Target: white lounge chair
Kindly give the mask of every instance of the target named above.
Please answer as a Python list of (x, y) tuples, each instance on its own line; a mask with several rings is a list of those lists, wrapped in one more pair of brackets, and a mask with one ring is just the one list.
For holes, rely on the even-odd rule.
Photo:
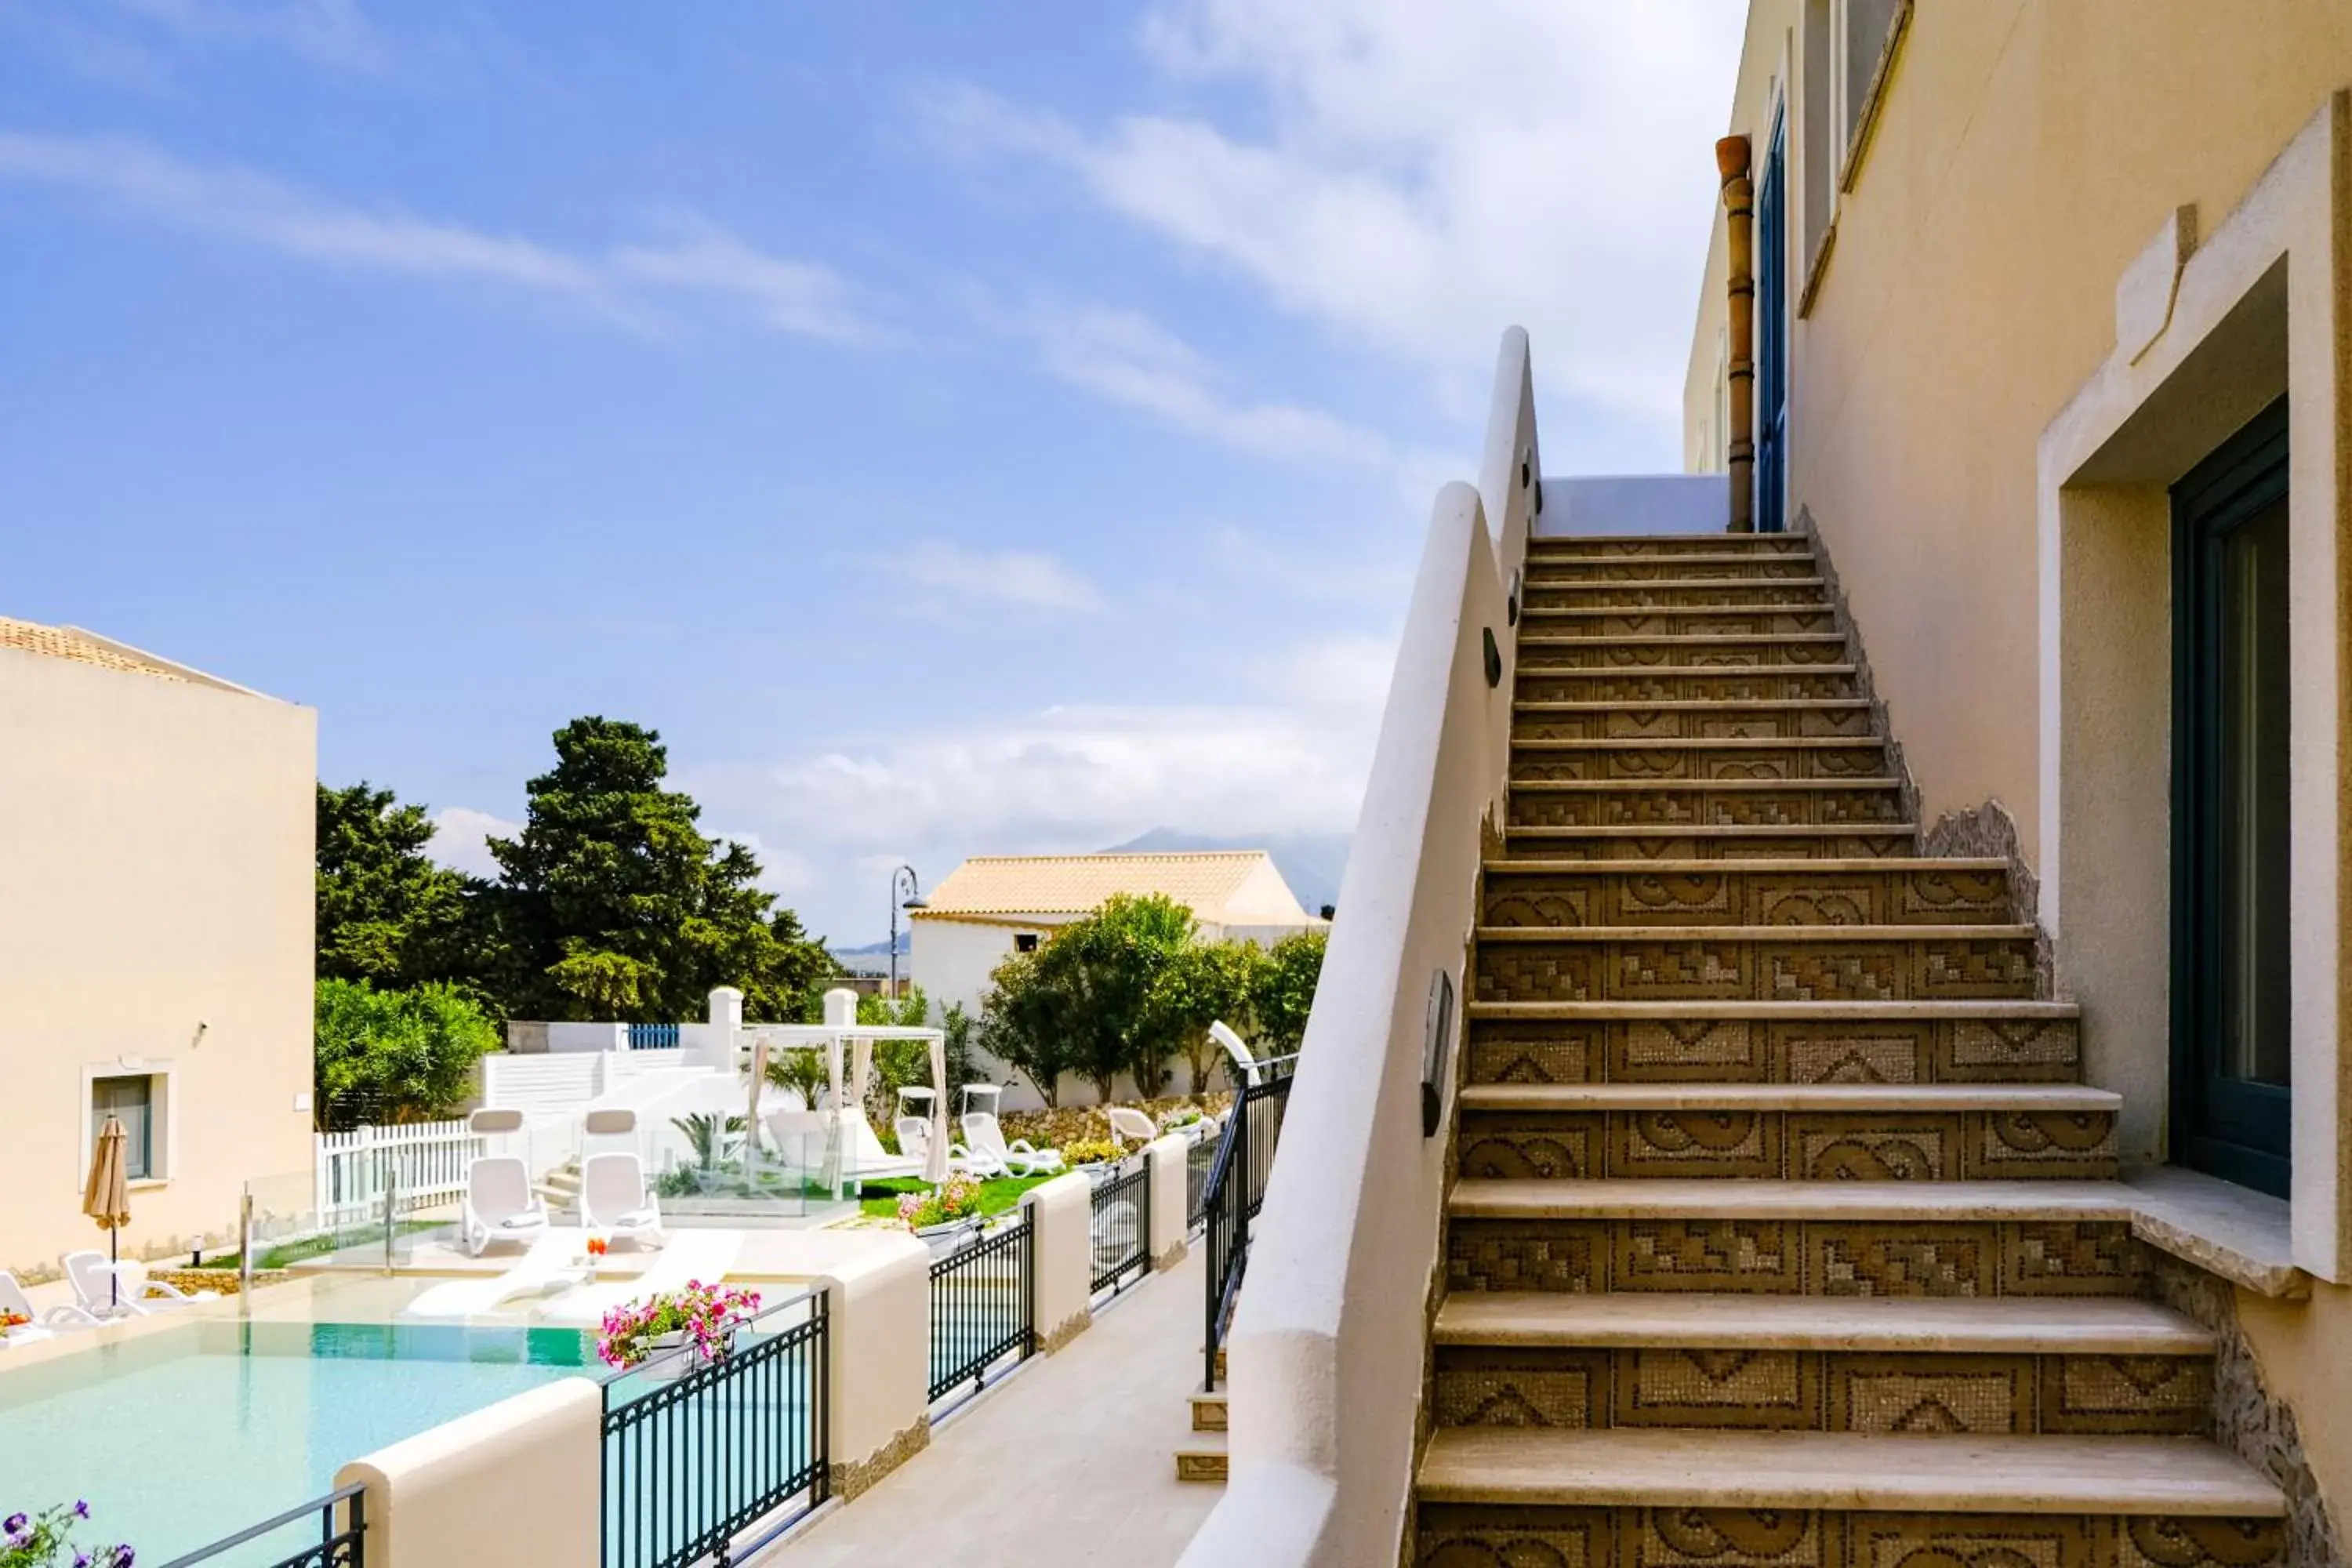
[(960, 1118), (968, 1151), (967, 1159), (976, 1163), (985, 1160), (1013, 1176), (1024, 1177), (1058, 1172), (1064, 1168), (1064, 1160), (1059, 1149), (1034, 1149), (1024, 1139), (1007, 1142), (994, 1112), (966, 1111)]
[(1132, 1107), (1112, 1106), (1106, 1109), (1112, 1143), (1123, 1149), (1129, 1139), (1147, 1145), (1160, 1135), (1157, 1125), (1149, 1115)]
[(1209, 1025), (1209, 1034), (1226, 1052), (1230, 1059), (1231, 1069), (1237, 1088), (1255, 1086), (1260, 1082), (1264, 1070), (1246, 1044), (1234, 1030), (1220, 1020)]
[(583, 1227), (615, 1238), (661, 1245), (664, 1239), (657, 1199), (646, 1182), (642, 1160), (635, 1152), (607, 1152), (590, 1155), (583, 1163), (579, 1205)]
[(511, 1302), (546, 1294), (557, 1288), (576, 1288), (582, 1283), (585, 1233), (572, 1230), (542, 1232), (514, 1267), (494, 1277), (446, 1280), (427, 1288), (396, 1315), (404, 1320), (454, 1320), (487, 1315)]
[[(16, 1315), (26, 1319), (30, 1327), (44, 1331), (63, 1329), (69, 1330), (95, 1327), (100, 1324), (101, 1319), (82, 1307), (60, 1303), (43, 1311), (37, 1310), (13, 1273), (0, 1269), (0, 1315)], [(16, 1332), (20, 1339), (27, 1337), (26, 1329), (21, 1326)]]
[(60, 1255), (60, 1264), (75, 1291), (80, 1310), (99, 1319), (149, 1315), (158, 1310), (177, 1310), (200, 1300), (219, 1300), (216, 1291), (184, 1292), (167, 1282), (150, 1279), (146, 1264), (134, 1260), (110, 1261), (105, 1255), (92, 1249)]
[(526, 1161), (514, 1155), (484, 1155), (468, 1163), (467, 1190), (461, 1205), (461, 1242), (467, 1256), (481, 1257), (495, 1241), (531, 1242), (547, 1231), (551, 1220), (544, 1204), (532, 1190)]
[(903, 1114), (896, 1117), (894, 1126), (902, 1157), (923, 1161), (928, 1155), (931, 1128), (930, 1119), (919, 1116)]
[(635, 1279), (580, 1287), (555, 1297), (542, 1310), (544, 1320), (552, 1323), (591, 1325), (601, 1323), (609, 1310), (665, 1292), (677, 1290), (691, 1282), (716, 1284), (722, 1280), (741, 1246), (742, 1232), (719, 1229), (702, 1230), (687, 1229), (675, 1237)]

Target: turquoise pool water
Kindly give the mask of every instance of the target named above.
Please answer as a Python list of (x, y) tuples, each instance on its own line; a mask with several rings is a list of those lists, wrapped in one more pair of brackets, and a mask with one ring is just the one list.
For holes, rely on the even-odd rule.
[[(351, 1459), (547, 1381), (597, 1372), (591, 1337), (572, 1330), (411, 1325), (211, 1321), (0, 1373), (0, 1514), (85, 1498), (94, 1510), (89, 1538), (132, 1544), (142, 1564), (163, 1563), (330, 1489), (335, 1470)], [(299, 1548), (296, 1534), (284, 1533), (223, 1561), (226, 1565), (273, 1562)]]

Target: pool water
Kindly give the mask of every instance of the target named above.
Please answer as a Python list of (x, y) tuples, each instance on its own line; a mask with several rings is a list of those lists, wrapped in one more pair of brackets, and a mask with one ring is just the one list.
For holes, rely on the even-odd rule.
[[(450, 1325), (205, 1321), (0, 1373), (0, 1515), (87, 1498), (93, 1512), (85, 1541), (131, 1543), (143, 1564), (165, 1563), (331, 1489), (337, 1468), (387, 1445), (558, 1377), (594, 1374), (598, 1368), (591, 1336), (579, 1331)], [(272, 1563), (299, 1549), (307, 1527), (293, 1525), (222, 1563)]]

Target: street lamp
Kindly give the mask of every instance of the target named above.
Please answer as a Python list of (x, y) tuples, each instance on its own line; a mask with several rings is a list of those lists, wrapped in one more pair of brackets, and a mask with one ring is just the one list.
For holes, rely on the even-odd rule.
[(915, 910), (928, 907), (927, 902), (920, 895), (918, 876), (910, 866), (902, 864), (890, 876), (890, 936), (888, 944), (890, 963), (890, 996), (895, 1003), (898, 996), (898, 914), (901, 910)]

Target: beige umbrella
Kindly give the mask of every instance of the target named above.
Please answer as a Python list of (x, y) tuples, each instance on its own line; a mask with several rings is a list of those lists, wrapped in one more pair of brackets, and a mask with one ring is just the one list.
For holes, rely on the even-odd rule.
[[(110, 1264), (119, 1263), (119, 1232), (131, 1220), (128, 1202), (125, 1151), (128, 1133), (118, 1117), (110, 1112), (99, 1133), (85, 1188), (83, 1212), (110, 1235)], [(120, 1276), (110, 1267), (110, 1304), (119, 1304)]]

